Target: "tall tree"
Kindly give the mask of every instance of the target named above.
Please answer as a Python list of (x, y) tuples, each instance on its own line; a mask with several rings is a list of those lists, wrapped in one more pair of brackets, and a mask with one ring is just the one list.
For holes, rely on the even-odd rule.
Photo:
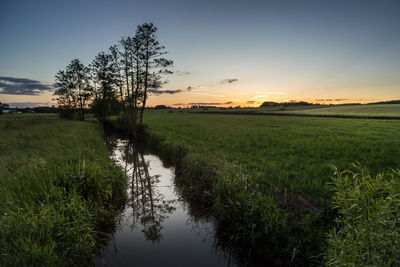
[(173, 62), (172, 60), (168, 60), (162, 57), (162, 56), (166, 54), (165, 47), (161, 45), (157, 39), (156, 33), (158, 28), (151, 23), (145, 23), (138, 26), (135, 37), (139, 40), (141, 44), (140, 49), (140, 57), (143, 64), (143, 73), (141, 74), (143, 81), (142, 103), (140, 115), (140, 125), (143, 121), (143, 116), (148, 96), (149, 88), (156, 88), (160, 87), (161, 83), (162, 75), (172, 73), (172, 72), (167, 69), (172, 66)]
[(115, 89), (115, 85), (117, 84), (116, 80), (118, 77), (118, 73), (115, 67), (112, 55), (100, 52), (95, 58), (90, 65), (92, 74), (92, 79), (94, 90), (94, 97), (92, 105), (96, 115), (101, 121), (105, 121), (107, 117), (116, 111), (118, 107), (118, 103)]
[(125, 86), (127, 95), (126, 96), (127, 101), (129, 106), (131, 96), (130, 91), (130, 73), (132, 69), (131, 68), (132, 65), (130, 61), (130, 37), (126, 38), (122, 38), (119, 42), (120, 47), (121, 47), (120, 51), (122, 67), (124, 74)]
[(138, 108), (142, 93), (143, 87), (143, 76), (142, 78), (143, 69), (142, 71), (143, 65), (141, 51), (142, 43), (138, 36), (134, 36), (134, 37), (130, 39), (130, 55), (132, 67), (131, 65), (132, 72), (131, 70), (132, 92), (132, 112), (133, 128), (136, 128), (138, 112)]
[(120, 52), (117, 45), (114, 45), (109, 48), (112, 58), (112, 63), (114, 67), (115, 75), (115, 83), (119, 90), (120, 100), (121, 101), (125, 100), (124, 99), (123, 86), (123, 77), (121, 73), (122, 72), (122, 68), (120, 62)]
[(54, 94), (60, 107), (64, 109), (77, 111), (76, 112), (78, 116), (79, 120), (84, 120), (84, 114), (88, 104), (89, 99), (92, 95), (92, 89), (89, 82), (89, 68), (85, 66), (81, 63), (79, 59), (74, 59), (66, 68), (66, 70), (61, 70), (55, 75), (56, 81), (55, 85), (56, 89)]

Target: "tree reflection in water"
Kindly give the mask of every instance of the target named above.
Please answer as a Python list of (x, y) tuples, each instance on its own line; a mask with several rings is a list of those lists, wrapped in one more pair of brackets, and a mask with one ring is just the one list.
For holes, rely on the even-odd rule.
[[(163, 166), (159, 158), (150, 154), (144, 154), (140, 148), (140, 144), (134, 143), (125, 137), (119, 138), (112, 134), (106, 135), (105, 139), (113, 158), (125, 171), (129, 178), (127, 189), (128, 199), (123, 212), (120, 217), (119, 227), (100, 260), (105, 263), (115, 263), (115, 266), (123, 265), (127, 262), (134, 263), (139, 266), (148, 265), (153, 262), (155, 266), (161, 266), (167, 259), (172, 267), (176, 263), (183, 263), (176, 266), (188, 266), (186, 260), (192, 261), (193, 258), (197, 258), (198, 266), (237, 266), (234, 252), (230, 246), (224, 246), (225, 242), (221, 242), (218, 237), (222, 233), (224, 237), (223, 229), (216, 228), (211, 211), (211, 202), (202, 200), (207, 199), (192, 194), (190, 189), (193, 184), (188, 184), (186, 179), (175, 174)], [(168, 255), (173, 255), (178, 252), (180, 257), (147, 258), (154, 253)], [(232, 237), (222, 239), (228, 244), (232, 244)], [(136, 234), (143, 235), (144, 239), (144, 244)], [(163, 236), (162, 232), (166, 236), (162, 242)], [(154, 246), (148, 246), (150, 241)], [(135, 251), (140, 254), (131, 254)], [(161, 175), (150, 175), (156, 173)], [(164, 173), (165, 169), (169, 173)]]
[(128, 140), (119, 140), (112, 142), (116, 149), (113, 149), (114, 153), (119, 153), (119, 155), (114, 155), (114, 159), (124, 168), (129, 178), (128, 191), (128, 200), (127, 205), (131, 208), (132, 212), (129, 216), (131, 217), (131, 231), (140, 223), (143, 227), (142, 231), (147, 239), (157, 244), (162, 238), (161, 232), (163, 221), (175, 210), (174, 203), (178, 200), (166, 200), (166, 197), (158, 190), (157, 185), (159, 182), (159, 175), (150, 175), (149, 170), (149, 162), (146, 162), (144, 154), (137, 149), (135, 144)]

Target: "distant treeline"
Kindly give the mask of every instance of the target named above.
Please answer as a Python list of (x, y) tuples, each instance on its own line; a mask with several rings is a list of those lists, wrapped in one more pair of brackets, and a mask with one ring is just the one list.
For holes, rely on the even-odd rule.
[(304, 101), (300, 101), (280, 102), (264, 101), (260, 106), (261, 108), (266, 107), (277, 107), (281, 106), (285, 107), (292, 106), (302, 106), (313, 105), (315, 104)]
[(59, 108), (55, 106), (50, 106), (30, 107), (21, 108), (15, 107), (17, 108), (11, 108), (8, 104), (4, 104), (0, 103), (0, 114), (7, 113), (55, 113), (59, 112)]
[(387, 101), (382, 101), (378, 102), (368, 103), (368, 105), (377, 104), (400, 104), (400, 100), (391, 100)]

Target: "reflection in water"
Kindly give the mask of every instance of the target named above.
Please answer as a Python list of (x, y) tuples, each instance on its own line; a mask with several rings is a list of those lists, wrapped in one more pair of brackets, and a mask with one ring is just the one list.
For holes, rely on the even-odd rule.
[(145, 153), (127, 139), (120, 139), (107, 135), (106, 142), (114, 160), (123, 168), (129, 177), (127, 189), (128, 200), (118, 222), (118, 228), (112, 236), (97, 265), (102, 266), (223, 266), (232, 266), (229, 257), (221, 250), (216, 249), (213, 224), (206, 220), (201, 214), (201, 208), (197, 211), (192, 204), (187, 203), (180, 198), (179, 189), (175, 187), (174, 172), (173, 168), (165, 168), (159, 158), (154, 155)]
[(162, 238), (161, 230), (163, 221), (176, 209), (173, 205), (176, 200), (166, 200), (164, 195), (159, 192), (157, 185), (160, 182), (159, 175), (154, 175), (152, 177), (149, 173), (149, 162), (146, 162), (143, 155), (136, 150), (131, 142), (126, 140), (124, 141), (120, 141), (120, 149), (123, 150), (121, 155), (124, 162), (125, 171), (129, 176), (130, 183), (128, 187), (128, 193), (130, 197), (129, 204), (132, 210), (131, 219), (132, 217), (132, 222), (131, 229), (133, 230), (136, 222), (140, 222), (143, 227), (142, 233), (143, 232), (147, 240), (154, 242), (159, 242)]

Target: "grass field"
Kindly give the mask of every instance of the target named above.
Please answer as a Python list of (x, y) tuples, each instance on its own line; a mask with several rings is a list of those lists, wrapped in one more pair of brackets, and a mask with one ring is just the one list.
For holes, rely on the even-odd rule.
[[(365, 263), (362, 255), (383, 255), (382, 259), (369, 263), (387, 262), (398, 248), (395, 241), (398, 234), (395, 211), (399, 210), (397, 174), (390, 176), (391, 170), (400, 168), (400, 120), (353, 119), (283, 116), (260, 116), (154, 111), (147, 111), (144, 117), (150, 142), (164, 157), (175, 165), (177, 170), (185, 179), (186, 195), (207, 204), (204, 208), (212, 210), (217, 223), (216, 228), (230, 244), (235, 243), (234, 254), (259, 256), (279, 265), (296, 265), (324, 264), (325, 251), (329, 251), (328, 263), (356, 262)], [(102, 219), (106, 220), (124, 199), (125, 176), (110, 160), (101, 135), (101, 129), (94, 119), (89, 122), (59, 120), (56, 115), (1, 115), (0, 118), (0, 256), (0, 265), (91, 265), (98, 246), (99, 236), (98, 227)], [(367, 231), (373, 236), (387, 232), (390, 238), (376, 238), (379, 245), (356, 248), (360, 239), (348, 240), (339, 232), (331, 231), (327, 242), (327, 235), (337, 214), (331, 205), (332, 199), (341, 213), (351, 215), (342, 217), (345, 233), (364, 232), (363, 225), (369, 225)], [(362, 182), (351, 184), (347, 173), (332, 181), (334, 165), (340, 170), (349, 168), (353, 162), (359, 162), (363, 167)], [(371, 217), (375, 224), (362, 221), (357, 225), (351, 225), (363, 214), (373, 210)], [(383, 170), (393, 179), (387, 181), (379, 176)], [(336, 247), (346, 247), (349, 254), (342, 254)], [(379, 177), (381, 182), (375, 186), (371, 186)], [(389, 225), (392, 232), (384, 230)], [(366, 238), (362, 244), (369, 244)]]
[(283, 111), (285, 112), (305, 114), (314, 115), (339, 115), (358, 116), (377, 117), (375, 116), (396, 117), (400, 117), (400, 104), (379, 104), (375, 105), (342, 105), (313, 109), (309, 109), (290, 111)]
[(201, 153), (223, 157), (241, 167), (261, 181), (280, 188), (286, 188), (291, 191), (304, 193), (317, 197), (326, 197), (326, 183), (329, 179), (332, 164), (342, 169), (348, 167), (350, 163), (358, 161), (369, 167), (372, 172), (399, 167), (400, 152), (397, 148), (400, 144), (400, 122), (394, 121), (364, 120), (351, 120), (334, 118), (270, 117), (250, 116), (242, 115), (196, 114), (156, 112), (147, 112), (146, 121), (150, 128), (151, 132), (164, 137), (171, 142), (183, 143), (191, 149)]
[(332, 106), (320, 105), (298, 106), (280, 107), (252, 108), (239, 108), (229, 109), (209, 108), (188, 110), (191, 113), (206, 113), (235, 114), (252, 115), (256, 114), (263, 115), (291, 115), (302, 116), (325, 117), (360, 118), (394, 119), (400, 119), (400, 104), (375, 104), (371, 105), (336, 105)]
[[(180, 167), (187, 177), (201, 177), (194, 181), (192, 186), (201, 188), (200, 192), (205, 190), (204, 179), (210, 180), (214, 185), (210, 190), (214, 195), (214, 208), (222, 221), (229, 221), (237, 233), (252, 240), (241, 240), (245, 243), (261, 244), (260, 249), (268, 250), (268, 247), (278, 247), (280, 251), (268, 252), (272, 258), (281, 252), (297, 257), (305, 264), (310, 257), (321, 251), (328, 226), (332, 222), (334, 214), (329, 216), (332, 188), (329, 184), (333, 173), (332, 164), (340, 169), (346, 169), (354, 162), (358, 162), (366, 166), (371, 174), (400, 167), (400, 120), (379, 120), (278, 116), (260, 116), (213, 114), (171, 113), (160, 111), (152, 111), (145, 114), (145, 120), (151, 134), (160, 137), (162, 150), (168, 155), (185, 155)], [(264, 240), (274, 240), (270, 244)]]
[(101, 129), (97, 123), (59, 120), (57, 114), (49, 115), (29, 114), (0, 115), (0, 265), (41, 266), (56, 266), (92, 265), (99, 240), (98, 226), (113, 214), (113, 210), (117, 208), (124, 200), (125, 177), (120, 169), (109, 159), (107, 150), (102, 138)]

